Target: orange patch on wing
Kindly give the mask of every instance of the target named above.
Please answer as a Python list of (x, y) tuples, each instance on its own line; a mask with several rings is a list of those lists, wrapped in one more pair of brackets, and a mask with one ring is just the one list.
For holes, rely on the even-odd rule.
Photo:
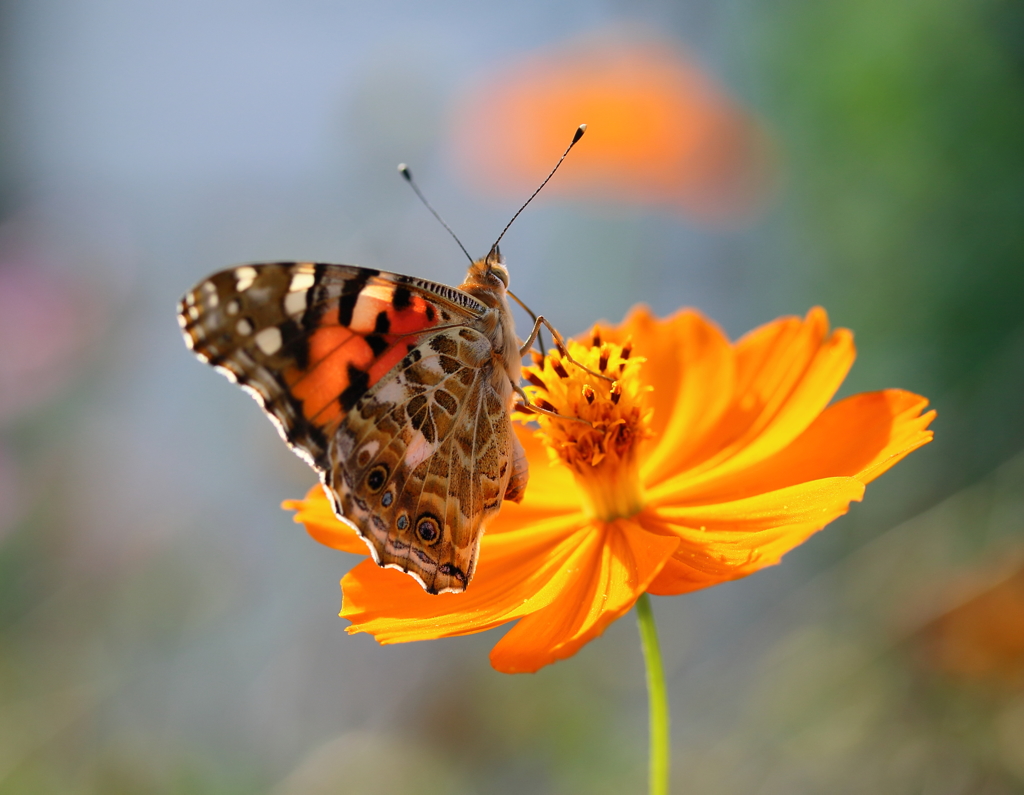
[[(366, 387), (371, 387), (393, 369), (418, 342), (418, 333), (438, 324), (439, 314), (423, 297), (412, 295), (409, 299), (409, 305), (400, 310), (395, 309), (392, 300), (395, 288), (391, 285), (370, 284), (359, 295), (350, 326), (323, 326), (311, 334), (308, 340), (308, 367), (304, 371), (293, 367), (284, 373), (293, 395), (302, 402), (302, 412), (306, 419), (321, 427), (341, 421), (345, 416), (337, 398), (350, 386), (350, 366), (367, 373)], [(386, 341), (388, 346), (379, 356), (375, 356), (373, 347), (364, 339), (371, 334)], [(388, 317), (388, 333), (376, 334), (377, 320), (382, 312)]]
[(294, 396), (303, 402), (303, 415), (320, 426), (340, 417), (340, 408), (336, 399), (349, 385), (348, 369), (350, 365), (366, 371), (373, 359), (371, 348), (361, 336), (344, 327), (333, 326), (319, 329), (309, 339), (309, 369), (303, 371), (294, 369), (286, 373), (286, 379), (291, 385)]
[(425, 299), (415, 296), (410, 299), (411, 303), (408, 307), (398, 310), (389, 305), (386, 311), (389, 321), (389, 333), (382, 335), (390, 346), (369, 366), (369, 386), (374, 385), (393, 368), (398, 365), (406, 354), (421, 341), (418, 333), (437, 325), (439, 318), (437, 311)]
[(391, 323), (390, 333), (400, 335), (409, 334), (425, 330), (437, 324), (439, 318), (436, 312), (423, 297), (415, 296), (411, 298), (411, 305), (400, 310), (392, 308), (388, 315)]
[(393, 368), (398, 364), (410, 349), (407, 344), (397, 343), (388, 348), (372, 365), (369, 371), (369, 385), (373, 386)]

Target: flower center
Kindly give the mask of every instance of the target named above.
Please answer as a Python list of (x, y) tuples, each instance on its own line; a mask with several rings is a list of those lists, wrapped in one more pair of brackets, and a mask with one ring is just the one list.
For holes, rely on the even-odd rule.
[(524, 389), (535, 406), (561, 416), (554, 417), (525, 409), (539, 425), (538, 435), (544, 442), (552, 458), (568, 466), (585, 496), (588, 510), (598, 519), (606, 521), (634, 515), (643, 507), (643, 490), (639, 475), (638, 447), (641, 441), (651, 435), (649, 424), (651, 411), (644, 399), (651, 388), (641, 382), (639, 375), (644, 358), (631, 357), (631, 342), (620, 345), (603, 341), (595, 328), (590, 346), (571, 340), (567, 343), (569, 357), (556, 349), (544, 356), (535, 352), (533, 365), (523, 368), (524, 378), (530, 383)]

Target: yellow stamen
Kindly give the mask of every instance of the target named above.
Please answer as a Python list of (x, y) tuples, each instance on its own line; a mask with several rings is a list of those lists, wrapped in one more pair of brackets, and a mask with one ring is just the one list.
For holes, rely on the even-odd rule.
[[(595, 329), (589, 347), (574, 341), (568, 343), (569, 355), (583, 367), (576, 366), (563, 352), (553, 351), (543, 358), (534, 356), (534, 366), (523, 369), (528, 385), (525, 389), (533, 403), (563, 416), (585, 420), (580, 422), (545, 416), (533, 417), (540, 427), (538, 434), (547, 447), (552, 458), (569, 467), (587, 498), (590, 511), (596, 518), (606, 521), (634, 515), (643, 508), (644, 498), (639, 472), (638, 446), (641, 441), (650, 435), (649, 422), (651, 410), (646, 406), (646, 395), (651, 389), (641, 383), (639, 374), (644, 358), (630, 358), (631, 344), (620, 345), (603, 341)], [(584, 368), (594, 371), (618, 373), (618, 380), (612, 383), (596, 379)], [(549, 366), (558, 378), (541, 379), (545, 366)]]

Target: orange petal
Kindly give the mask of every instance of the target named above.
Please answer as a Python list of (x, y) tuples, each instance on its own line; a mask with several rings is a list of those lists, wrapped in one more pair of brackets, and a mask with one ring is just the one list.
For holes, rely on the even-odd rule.
[(479, 562), (473, 580), (464, 593), (432, 595), (426, 593), (411, 577), (393, 569), (381, 569), (369, 560), (354, 568), (342, 579), (343, 601), (341, 616), (353, 622), (347, 632), (369, 632), (382, 644), (429, 639), (479, 632), (545, 607), (552, 602), (574, 577), (584, 555), (585, 541), (593, 532), (580, 513), (537, 523), (516, 533), (485, 534), (481, 543)]
[(643, 369), (644, 378), (652, 387), (654, 444), (650, 446), (642, 464), (641, 477), (645, 483), (656, 483), (674, 473), (686, 469), (700, 451), (704, 440), (714, 432), (731, 403), (735, 387), (736, 371), (733, 352), (728, 340), (719, 328), (695, 311), (685, 310), (657, 323), (657, 331), (648, 331), (646, 339), (638, 335), (634, 337), (636, 354), (649, 358)]
[[(596, 324), (602, 339), (620, 344), (632, 340), (633, 355), (647, 359), (641, 372), (644, 382), (653, 387), (647, 402), (652, 407), (651, 428), (655, 442), (649, 455), (659, 457), (671, 453), (671, 446), (692, 445), (695, 435), (699, 436), (702, 428), (713, 425), (727, 407), (732, 396), (735, 377), (734, 357), (728, 340), (717, 326), (695, 310), (682, 310), (665, 319), (656, 318), (646, 306), (640, 305), (633, 309), (620, 325)], [(681, 438), (681, 429), (685, 429), (685, 438)], [(677, 410), (684, 416), (676, 417)]]
[(818, 480), (731, 502), (707, 505), (648, 508), (638, 518), (649, 532), (675, 535), (683, 541), (672, 560), (648, 589), (652, 594), (671, 595), (696, 590), (741, 577), (778, 562), (784, 554), (848, 510), (849, 502), (861, 500), (865, 488), (863, 483), (852, 477), (838, 477)]
[[(736, 384), (733, 403), (713, 432), (706, 435), (687, 463), (700, 462), (687, 471), (677, 472), (678, 483), (718, 478), (764, 459), (786, 446), (804, 431), (828, 404), (845, 377), (855, 357), (852, 335), (842, 328), (829, 335), (827, 315), (820, 307), (810, 311), (804, 321), (794, 318), (783, 318), (750, 333), (736, 344)], [(658, 485), (649, 481), (648, 488)]]
[(327, 546), (347, 552), (365, 555), (369, 554), (369, 548), (352, 527), (336, 517), (322, 486), (318, 484), (311, 488), (304, 500), (287, 500), (282, 503), (282, 509), (297, 511), (293, 521), (304, 524), (308, 533), (317, 541)]
[(618, 520), (610, 524), (588, 528), (586, 536), (580, 540), (579, 554), (560, 591), (550, 605), (521, 619), (492, 650), (490, 657), (493, 667), (505, 673), (534, 672), (543, 666), (572, 655), (586, 643), (602, 634), (606, 627), (630, 609), (637, 598), (657, 575), (680, 543), (677, 539), (647, 532), (632, 520)]
[(648, 499), (652, 505), (667, 505), (694, 502), (728, 501), (775, 490), (803, 482), (832, 477), (854, 477), (865, 484), (877, 477), (912, 451), (932, 440), (933, 432), (925, 429), (935, 416), (935, 411), (921, 413), (928, 403), (927, 399), (902, 390), (885, 390), (851, 396), (829, 407), (792, 443), (774, 455), (745, 469), (722, 474), (716, 471), (703, 478), (678, 478), (648, 491)]

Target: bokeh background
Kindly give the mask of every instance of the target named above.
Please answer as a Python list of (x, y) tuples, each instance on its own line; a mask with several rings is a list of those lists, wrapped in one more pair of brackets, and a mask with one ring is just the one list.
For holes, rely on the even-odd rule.
[(487, 665), (496, 634), (390, 648), (344, 632), (338, 581), (354, 560), (316, 544), (277, 505), (313, 483), (253, 403), (185, 351), (174, 318), (175, 300), (198, 279), (233, 262), (308, 258), (362, 264), (458, 283), (467, 263), (394, 170), (403, 160), (473, 254), (482, 254), (584, 120), (591, 128), (559, 174), (502, 241), (517, 292), (569, 334), (645, 301), (662, 315), (689, 304), (715, 318), (731, 336), (818, 303), (857, 334), (859, 359), (842, 393), (897, 386), (929, 396), (939, 412), (936, 440), (869, 488), (866, 501), (769, 571), (698, 594), (654, 601), (666, 656), (674, 722), (674, 791), (704, 795), (766, 793), (1024, 793), (1024, 6), (1013, 0), (781, 0), (435, 2), (8, 0), (0, 1), (0, 794), (623, 793), (645, 788), (646, 700), (636, 627), (628, 616), (573, 658), (530, 676), (500, 676)]

